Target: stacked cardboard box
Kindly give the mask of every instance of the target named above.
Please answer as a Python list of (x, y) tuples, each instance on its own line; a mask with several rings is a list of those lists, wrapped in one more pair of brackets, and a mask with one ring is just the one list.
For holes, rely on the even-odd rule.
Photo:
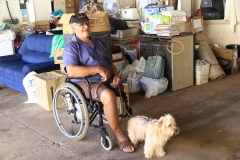
[(44, 32), (50, 30), (50, 24), (49, 20), (44, 20), (40, 21), (36, 21), (35, 24), (35, 28), (36, 30), (40, 30)]
[(64, 83), (66, 76), (58, 73), (54, 71), (50, 72), (48, 72), (37, 74), (34, 75), (34, 81), (36, 89), (37, 104), (38, 104), (48, 111), (51, 111), (52, 109), (52, 101), (53, 95), (60, 84)]
[[(108, 18), (108, 14), (109, 13), (105, 12), (98, 11), (90, 15), (88, 15), (88, 17), (90, 20), (90, 26), (91, 32), (95, 32), (110, 31), (110, 26)], [(74, 13), (67, 13), (62, 15), (60, 20), (59, 21), (60, 24), (63, 24), (63, 33), (66, 34), (74, 34), (74, 33), (71, 27), (70, 20), (73, 14)]]
[(238, 59), (239, 59), (238, 56), (238, 49), (233, 49), (217, 48), (212, 48), (212, 50), (218, 61), (221, 66), (226, 74), (235, 74), (239, 72)]
[(67, 74), (64, 69), (64, 63), (62, 59), (62, 55), (64, 50), (64, 48), (60, 48), (62, 49), (58, 49), (54, 50), (54, 63), (56, 64), (60, 64), (60, 66), (61, 74), (67, 75), (65, 74)]
[(78, 13), (79, 11), (79, 3), (83, 0), (54, 0), (54, 6), (55, 10), (59, 10), (59, 9), (63, 11), (63, 13)]

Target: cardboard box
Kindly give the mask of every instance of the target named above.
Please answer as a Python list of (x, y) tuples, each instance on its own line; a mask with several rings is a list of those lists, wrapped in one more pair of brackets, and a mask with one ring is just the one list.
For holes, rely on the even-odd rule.
[(201, 16), (197, 16), (199, 17), (195, 17), (191, 18), (192, 32), (194, 33), (198, 33), (203, 31), (203, 17)]
[(66, 7), (66, 13), (75, 13), (75, 9), (73, 5), (72, 7)]
[(97, 32), (106, 31), (110, 31), (110, 27), (108, 15), (108, 12), (104, 12), (98, 11), (90, 15), (88, 15), (88, 17), (90, 20), (90, 24), (91, 32)]
[(60, 20), (59, 21), (60, 24), (63, 24), (63, 33), (68, 34), (74, 34), (74, 32), (71, 27), (70, 20), (72, 15), (75, 15), (72, 13), (66, 13), (68, 14), (64, 14), (62, 15)]
[(61, 62), (60, 67), (61, 74), (66, 75), (67, 75), (67, 74), (64, 69), (64, 64), (62, 63)]
[(36, 89), (37, 104), (38, 104), (48, 111), (51, 111), (52, 109), (52, 101), (53, 95), (60, 84), (64, 83), (65, 79), (66, 79), (66, 75), (62, 75), (53, 71), (51, 72), (47, 72), (34, 75), (34, 81)]
[(60, 6), (65, 5), (65, 0), (54, 0), (54, 6)]
[(79, 11), (79, 3), (83, 0), (74, 0), (74, 3), (75, 13), (78, 13)]
[(63, 63), (62, 55), (64, 50), (64, 48), (60, 48), (62, 49), (58, 49), (54, 50), (54, 62), (55, 64), (59, 64)]
[[(65, 0), (65, 6), (68, 7), (74, 7), (75, 3), (74, 5), (74, 0)], [(74, 12), (73, 11), (73, 13), (74, 13)]]
[(127, 7), (125, 6), (130, 6), (130, 8), (135, 8), (136, 6), (136, 1), (134, 0), (117, 0), (117, 2), (119, 3), (119, 7), (120, 9), (124, 9)]
[(238, 54), (238, 49), (233, 49), (217, 48), (212, 48), (212, 50), (218, 61), (221, 67), (222, 67), (226, 74), (235, 74), (239, 72), (238, 59), (239, 61)]
[(183, 22), (179, 23), (179, 26), (180, 32), (192, 32), (192, 29), (191, 18), (187, 18), (186, 22)]
[(51, 30), (50, 29), (50, 25), (49, 20), (45, 20), (41, 21), (36, 21), (35, 24), (35, 28), (36, 30), (40, 30), (44, 32), (45, 31)]
[[(97, 32), (106, 31), (110, 31), (110, 26), (108, 17), (108, 13), (106, 12), (104, 12), (98, 11), (94, 13), (88, 16), (88, 17), (90, 20), (90, 26), (91, 32)], [(62, 15), (60, 20), (59, 21), (60, 24), (63, 24), (63, 33), (68, 34), (74, 34), (74, 32), (71, 27), (70, 20), (72, 15), (74, 15), (74, 13), (67, 13)]]
[[(118, 4), (119, 4), (119, 8), (121, 9), (125, 9), (127, 7), (125, 6), (130, 6), (130, 8), (135, 8), (136, 6), (136, 1), (134, 0), (117, 0)], [(97, 0), (98, 3), (103, 4), (104, 2), (104, 0)]]

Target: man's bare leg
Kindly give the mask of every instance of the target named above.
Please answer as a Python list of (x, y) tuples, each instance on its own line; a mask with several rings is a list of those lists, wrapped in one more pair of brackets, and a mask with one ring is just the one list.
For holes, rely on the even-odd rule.
[[(103, 103), (104, 107), (104, 113), (111, 128), (116, 138), (118, 144), (119, 143), (129, 139), (127, 137), (124, 133), (120, 125), (118, 111), (117, 106), (115, 93), (109, 89), (105, 89), (101, 94), (100, 101)], [(123, 151), (133, 151), (134, 149), (135, 148), (131, 145), (124, 148)]]

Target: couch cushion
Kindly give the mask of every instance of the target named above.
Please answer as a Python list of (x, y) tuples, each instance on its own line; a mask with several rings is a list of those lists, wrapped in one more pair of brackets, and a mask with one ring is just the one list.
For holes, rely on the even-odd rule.
[[(10, 70), (9, 69), (11, 68), (15, 70), (17, 67), (22, 68), (22, 66), (23, 66), (28, 63), (21, 61), (7, 61), (5, 62), (1, 62), (0, 65), (0, 76), (5, 77), (6, 74), (5, 73), (7, 70), (6, 69)], [(12, 73), (11, 71), (10, 73)], [(12, 67), (13, 66), (15, 67)]]
[(29, 63), (37, 63), (49, 61), (53, 61), (53, 58), (49, 58), (51, 52), (52, 42), (53, 35), (37, 34), (29, 34), (25, 39), (18, 53), (22, 55), (22, 60)]
[(30, 50), (40, 52), (45, 52), (49, 54), (51, 53), (52, 41), (53, 35), (36, 34), (32, 34), (27, 37), (27, 46), (28, 50)]
[(29, 63), (37, 63), (46, 62), (53, 61), (53, 58), (49, 58), (49, 55), (51, 54), (44, 52), (40, 52), (27, 50), (23, 56), (22, 54), (22, 60)]
[(22, 68), (15, 70), (14, 73), (15, 78), (14, 81), (21, 83), (23, 82), (23, 78), (27, 75), (25, 75), (23, 71), (22, 73)]
[(13, 64), (9, 65), (5, 67), (4, 72), (4, 77), (11, 80), (15, 81), (15, 75), (17, 71), (18, 73), (22, 72), (22, 67), (28, 63), (24, 62), (21, 62), (23, 63)]

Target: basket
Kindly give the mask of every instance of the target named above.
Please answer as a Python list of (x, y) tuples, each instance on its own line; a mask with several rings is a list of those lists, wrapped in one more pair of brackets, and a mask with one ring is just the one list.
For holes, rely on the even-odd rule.
[(208, 64), (206, 65), (196, 66), (195, 70), (196, 69), (195, 77), (196, 79), (196, 85), (200, 85), (208, 82), (209, 78), (209, 73), (210, 65)]

